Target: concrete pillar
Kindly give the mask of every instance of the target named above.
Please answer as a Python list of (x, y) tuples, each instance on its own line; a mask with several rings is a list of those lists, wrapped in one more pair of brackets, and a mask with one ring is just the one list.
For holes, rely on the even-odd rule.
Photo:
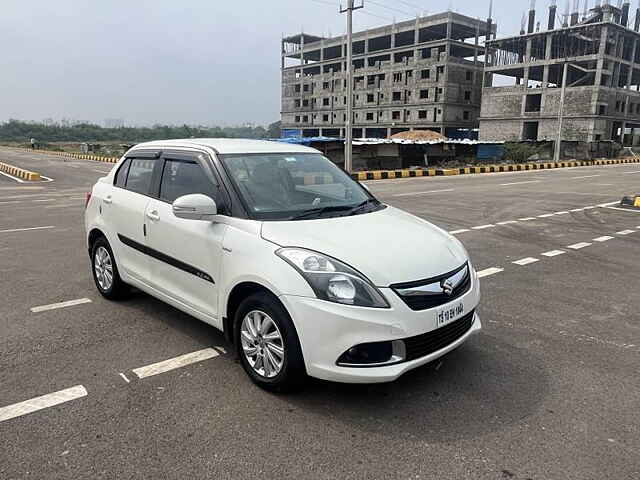
[[(474, 39), (474, 65), (477, 66), (478, 52), (479, 41), (480, 31), (480, 27), (479, 23), (476, 27), (476, 31)], [(474, 74), (475, 76), (475, 71)]]
[(553, 34), (547, 34), (546, 37), (545, 58), (545, 60), (550, 60), (552, 55), (552, 42)]
[(321, 40), (320, 45), (320, 62), (323, 62), (324, 60), (324, 40)]
[(447, 41), (446, 46), (446, 50), (445, 50), (447, 57), (450, 55), (451, 41), (450, 43), (451, 38), (452, 28), (452, 20), (450, 14), (448, 14), (448, 18), (446, 30), (446, 39)]
[(637, 47), (638, 41), (637, 43), (637, 38), (634, 38), (631, 53), (631, 61), (629, 67), (629, 72), (626, 86), (627, 90), (631, 90), (631, 84), (633, 72), (635, 64), (635, 58)]
[[(602, 26), (600, 43), (596, 70), (595, 79), (595, 86), (599, 86), (601, 82), (603, 66), (604, 66), (604, 55), (606, 47), (606, 43), (608, 34), (608, 27), (606, 26)], [(594, 95), (597, 95), (596, 91), (594, 89)]]
[(391, 29), (391, 47), (392, 49), (395, 48), (396, 42), (395, 43), (396, 37), (395, 39), (396, 33), (396, 27), (395, 20), (394, 22)]
[(550, 69), (549, 65), (545, 65), (543, 68), (543, 77), (542, 86), (543, 88), (547, 88), (548, 87), (549, 67)]

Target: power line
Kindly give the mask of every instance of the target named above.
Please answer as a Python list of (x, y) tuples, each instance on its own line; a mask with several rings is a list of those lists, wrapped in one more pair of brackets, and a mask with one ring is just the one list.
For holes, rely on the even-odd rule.
[(417, 9), (418, 12), (424, 10), (423, 8), (415, 4), (408, 2), (404, 0), (396, 0), (396, 1), (405, 5), (409, 7)]
[(339, 7), (339, 4), (334, 2), (332, 2), (325, 0), (311, 0), (312, 2), (319, 3), (327, 5), (331, 5), (337, 7)]
[(368, 1), (368, 3), (376, 5), (382, 8), (383, 8), (410, 16), (413, 16), (413, 14), (396, 8), (395, 7), (391, 7), (382, 3), (372, 0), (366, 0)]

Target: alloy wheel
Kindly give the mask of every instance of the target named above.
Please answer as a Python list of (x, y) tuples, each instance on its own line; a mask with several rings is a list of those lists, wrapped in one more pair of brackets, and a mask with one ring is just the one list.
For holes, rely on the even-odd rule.
[(104, 246), (100, 246), (96, 251), (94, 257), (94, 269), (97, 281), (100, 287), (104, 291), (108, 291), (113, 284), (113, 263), (110, 255), (108, 251)]
[(248, 313), (244, 318), (242, 322), (240, 331), (242, 351), (247, 361), (254, 371), (259, 375), (266, 378), (272, 378), (278, 375), (282, 369), (285, 357), (284, 342), (279, 328), (270, 316), (260, 310), (255, 310)]

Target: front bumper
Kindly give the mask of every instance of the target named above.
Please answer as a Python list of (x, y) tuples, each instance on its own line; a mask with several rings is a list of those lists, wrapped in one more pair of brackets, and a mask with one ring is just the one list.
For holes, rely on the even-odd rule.
[(347, 383), (377, 383), (393, 381), (407, 371), (432, 361), (456, 348), (481, 330), (481, 320), (475, 312), (471, 328), (456, 340), (442, 348), (425, 356), (396, 364), (376, 367), (353, 367), (339, 366), (335, 363), (342, 353), (351, 347), (364, 343), (400, 340), (436, 330), (438, 309), (463, 303), (465, 312), (475, 311), (480, 297), (478, 280), (474, 272), (472, 276), (472, 285), (469, 291), (449, 304), (437, 308), (421, 311), (412, 311), (389, 287), (380, 289), (392, 308), (386, 309), (356, 307), (329, 302), (313, 298), (283, 295), (281, 299), (293, 319), (301, 344), (307, 371), (310, 376), (326, 380)]

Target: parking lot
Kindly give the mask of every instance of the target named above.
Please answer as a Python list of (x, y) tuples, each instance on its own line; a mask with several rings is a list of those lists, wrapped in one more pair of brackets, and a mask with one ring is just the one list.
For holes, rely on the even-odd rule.
[[(393, 384), (343, 385), (311, 380), (303, 393), (273, 396), (251, 384), (219, 331), (140, 292), (120, 304), (105, 301), (93, 286), (84, 239), (83, 212), (85, 194), (94, 182), (109, 171), (111, 164), (0, 149), (0, 161), (39, 172), (52, 181), (20, 182), (0, 174), (0, 478), (188, 478), (547, 479), (640, 479), (640, 213), (615, 207), (623, 194), (640, 192), (640, 164), (617, 165), (464, 176), (386, 180), (366, 182), (378, 199), (424, 218), (456, 235), (465, 245), (482, 279), (482, 333), (439, 361), (410, 372)], [(416, 244), (406, 257), (430, 256), (429, 245)], [(37, 410), (20, 416), (20, 408)]]

